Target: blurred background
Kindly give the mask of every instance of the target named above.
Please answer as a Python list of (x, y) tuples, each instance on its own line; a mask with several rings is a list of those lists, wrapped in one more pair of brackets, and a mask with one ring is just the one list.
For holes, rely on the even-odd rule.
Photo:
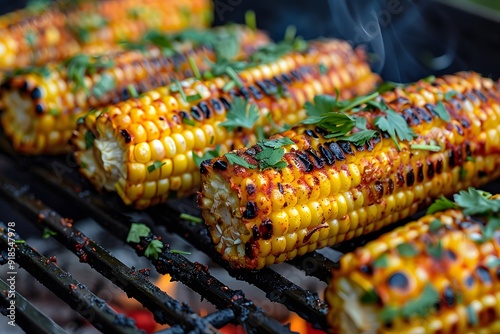
[[(500, 67), (497, 62), (500, 57), (500, 2), (496, 0), (361, 0), (354, 1), (342, 0), (317, 0), (311, 3), (299, 0), (214, 0), (214, 24), (218, 25), (229, 22), (244, 22), (245, 11), (252, 10), (256, 13), (258, 27), (269, 32), (275, 41), (281, 39), (287, 26), (296, 25), (298, 34), (307, 39), (332, 36), (348, 40), (355, 45), (365, 45), (370, 54), (373, 67), (386, 80), (401, 82), (410, 82), (431, 74), (438, 75), (463, 70), (473, 70), (494, 78), (500, 77)], [(25, 6), (26, 0), (2, 0), (0, 8), (1, 13)]]

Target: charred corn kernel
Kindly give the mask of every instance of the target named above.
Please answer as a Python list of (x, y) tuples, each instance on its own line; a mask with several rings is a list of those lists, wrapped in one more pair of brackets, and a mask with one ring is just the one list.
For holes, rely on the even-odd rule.
[[(76, 127), (76, 120), (91, 109), (100, 108), (129, 98), (131, 94), (131, 87), (140, 94), (171, 82), (171, 78), (184, 79), (190, 76), (191, 67), (188, 56), (195, 60), (196, 65), (200, 71), (207, 71), (210, 65), (206, 60), (215, 60), (215, 52), (211, 46), (187, 41), (174, 46), (177, 54), (171, 57), (165, 56), (159, 48), (152, 46), (146, 50), (113, 51), (99, 55), (100, 62), (90, 56), (81, 54), (77, 55), (71, 60), (47, 66), (46, 73), (38, 71), (19, 75), (9, 78), (0, 89), (0, 104), (4, 105), (5, 112), (1, 116), (1, 122), (9, 138), (18, 135), (21, 140), (19, 144), (16, 140), (15, 149), (26, 154), (57, 154), (69, 152), (68, 136)], [(150, 117), (160, 112), (157, 108), (176, 110), (179, 104), (177, 100), (169, 98), (166, 103), (159, 103), (162, 96), (159, 89), (138, 99), (144, 108), (138, 108), (131, 102), (109, 113), (112, 118), (116, 112), (133, 124), (140, 123), (146, 133), (147, 142), (158, 138), (159, 128), (163, 127), (165, 120)], [(269, 38), (261, 32), (254, 32), (243, 26), (214, 28), (214, 34), (234, 32), (240, 41), (242, 50), (252, 50), (268, 42)], [(77, 63), (82, 61), (83, 57), (95, 65), (98, 74), (92, 76), (90, 69), (85, 69), (85, 74), (79, 79), (75, 78), (73, 67)], [(52, 135), (48, 145), (40, 145), (38, 138), (53, 132), (59, 132), (60, 136)], [(248, 55), (243, 51), (235, 57), (240, 60)], [(77, 86), (81, 78), (86, 88)], [(69, 96), (72, 103), (66, 103), (64, 98)], [(126, 68), (126, 75), (117, 74)], [(99, 67), (99, 63), (108, 65)]]
[[(327, 67), (327, 73), (322, 73), (316, 61), (320, 57), (332, 58), (340, 54), (346, 62), (351, 61), (358, 66), (367, 66), (362, 53), (356, 52), (344, 42), (334, 40), (314, 41), (305, 52), (291, 51), (280, 58), (277, 62), (285, 60), (291, 64), (283, 73), (282, 66), (266, 65), (257, 65), (263, 73), (259, 79), (254, 78), (252, 67), (237, 74), (242, 78), (246, 77), (242, 88), (236, 87), (228, 92), (224, 87), (232, 79), (225, 75), (202, 81), (193, 78), (179, 82), (186, 96), (195, 91), (208, 91), (209, 95), (193, 101), (184, 100), (177, 83), (148, 93), (157, 97), (155, 101), (144, 99), (131, 99), (97, 111), (97, 118), (92, 114), (85, 117), (75, 132), (72, 141), (76, 151), (75, 155), (79, 163), (93, 168), (81, 168), (82, 173), (86, 176), (99, 188), (114, 190), (117, 183), (133, 186), (126, 174), (120, 172), (121, 166), (130, 162), (146, 163), (149, 169), (160, 168), (160, 163), (169, 163), (170, 174), (160, 173), (160, 179), (169, 178), (169, 187), (158, 187), (156, 196), (146, 200), (133, 193), (134, 199), (124, 197), (123, 201), (142, 208), (152, 204), (166, 201), (173, 190), (181, 197), (198, 191), (201, 181), (198, 166), (194, 163), (193, 154), (201, 155), (218, 147), (221, 154), (257, 140), (255, 132), (257, 126), (271, 127), (268, 116), (279, 126), (285, 125), (280, 115), (284, 113), (297, 113), (297, 106), (288, 98), (275, 93), (275, 89), (280, 85), (284, 85), (292, 96), (303, 91), (306, 84), (319, 81), (322, 76), (327, 76), (336, 71), (335, 67)], [(255, 187), (263, 189), (247, 197), (252, 197), (258, 211), (270, 213), (274, 210), (281, 210), (296, 202), (287, 203), (286, 198), (292, 196), (286, 192), (301, 193), (297, 203), (308, 203), (309, 189), (313, 189), (314, 196), (318, 197), (329, 190), (320, 187), (320, 183), (328, 174), (317, 175), (305, 175), (300, 186), (293, 189), (274, 187), (275, 191), (264, 189), (270, 181), (266, 178), (254, 179)], [(220, 124), (227, 120), (227, 113), (237, 95), (248, 96), (250, 102), (258, 105), (259, 117), (253, 129), (229, 130)], [(337, 88), (359, 93), (372, 89), (379, 77), (369, 71), (361, 77), (354, 77)], [(233, 254), (245, 254), (244, 245), (236, 244)], [(318, 203), (314, 209), (314, 216), (323, 216), (322, 208)], [(89, 131), (96, 133), (94, 142), (87, 141)], [(352, 178), (348, 170), (341, 172), (344, 178)], [(341, 178), (337, 175), (336, 186), (341, 187)], [(157, 173), (145, 178), (152, 182)], [(94, 131), (99, 127), (105, 127), (105, 132)], [(129, 116), (127, 122), (120, 122), (125, 116)], [(292, 178), (291, 174), (277, 179)], [(241, 184), (244, 178), (239, 178), (236, 183)], [(268, 193), (273, 193), (274, 199), (269, 198)], [(119, 195), (128, 196), (126, 190)], [(121, 118), (113, 117), (118, 112)], [(159, 120), (165, 124), (157, 126)], [(362, 81), (364, 89), (359, 87)]]
[[(223, 254), (238, 254), (228, 250), (236, 243), (247, 251), (244, 256), (223, 256), (233, 266), (259, 270), (259, 264), (270, 262), (258, 260), (263, 256), (258, 250), (261, 242), (282, 236), (272, 226), (264, 223), (277, 212), (295, 213), (290, 206), (295, 206), (300, 222), (290, 219), (294, 226), (299, 225), (297, 247), (315, 245), (314, 247), (326, 246), (350, 239), (357, 235), (374, 231), (414, 213), (433, 198), (451, 194), (465, 187), (483, 184), (500, 176), (500, 150), (490, 142), (497, 140), (494, 135), (479, 138), (470, 131), (473, 120), (479, 120), (481, 132), (485, 134), (499, 127), (487, 117), (500, 105), (500, 86), (475, 73), (460, 73), (436, 79), (433, 85), (423, 81), (382, 94), (381, 98), (394, 110), (406, 116), (408, 124), (418, 136), (414, 140), (400, 142), (400, 152), (390, 137), (377, 136), (363, 146), (356, 146), (347, 141), (324, 138), (326, 129), (319, 129), (312, 125), (298, 126), (272, 138), (277, 139), (289, 137), (295, 145), (284, 145), (285, 154), (282, 159), (288, 165), (282, 169), (253, 169), (230, 163), (224, 155), (202, 165), (202, 190), (199, 196), (199, 202), (205, 222), (209, 227), (218, 224), (224, 232), (219, 242), (214, 242), (217, 250)], [(261, 211), (248, 192), (237, 180), (244, 176), (248, 181), (264, 178), (267, 184), (261, 188), (256, 182), (250, 191), (260, 194), (259, 201), (272, 203), (272, 193), (266, 189), (292, 189), (297, 200), (287, 200), (287, 206), (271, 207), (272, 211)], [(441, 101), (453, 119), (461, 125), (459, 130), (433, 113), (436, 105), (431, 101)], [(262, 148), (258, 145), (247, 149), (240, 149), (234, 153), (251, 164), (259, 164), (254, 153)], [(439, 152), (411, 148), (415, 143), (439, 142), (442, 148)], [(374, 128), (374, 120), (381, 111), (359, 111), (354, 115), (365, 118), (369, 127)], [(414, 105), (406, 98), (404, 92), (415, 94), (426, 100), (425, 109)], [(460, 83), (457, 97), (452, 101), (444, 100), (442, 91), (447, 92), (454, 83)], [(249, 217), (258, 230), (269, 229), (268, 238), (253, 235), (246, 223)], [(475, 172), (459, 181), (460, 170), (465, 166), (475, 165)], [(306, 181), (312, 179), (319, 180), (319, 172), (328, 175), (329, 193), (322, 190), (328, 183)], [(471, 114), (459, 105), (469, 100), (477, 101)], [(315, 230), (328, 225), (330, 233), (324, 235)], [(234, 216), (233, 212), (243, 212), (242, 218)], [(270, 253), (276, 258), (281, 258), (282, 253)], [(288, 260), (292, 252), (287, 251)], [(304, 251), (300, 247), (298, 254)]]
[(61, 60), (82, 51), (94, 52), (116, 47), (121, 40), (139, 40), (142, 34), (148, 30), (175, 31), (191, 27), (205, 27), (210, 25), (209, 14), (212, 9), (211, 2), (207, 0), (185, 1), (181, 0), (169, 2), (167, 7), (164, 0), (150, 0), (138, 2), (133, 0), (115, 0), (102, 2), (96, 1), (51, 5), (39, 10), (25, 9), (0, 16), (0, 70), (9, 70), (13, 68), (20, 68), (32, 65), (41, 65), (51, 62)]
[[(500, 325), (499, 263), (500, 235), (498, 230), (488, 237), (485, 226), (493, 222), (493, 215), (470, 216), (459, 208), (428, 215), (386, 234), (346, 255), (340, 261), (340, 268), (333, 271), (333, 277), (325, 293), (329, 308), (327, 317), (332, 333), (475, 333), (496, 333)], [(496, 195), (491, 200), (500, 200), (500, 196)]]

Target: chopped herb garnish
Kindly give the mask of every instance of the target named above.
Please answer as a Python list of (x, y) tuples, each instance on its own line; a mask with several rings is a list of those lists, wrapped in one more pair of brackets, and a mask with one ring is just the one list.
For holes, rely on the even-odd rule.
[(422, 81), (424, 81), (428, 83), (433, 83), (436, 79), (437, 78), (433, 75), (430, 75), (430, 76), (423, 78)]
[(372, 266), (375, 268), (385, 268), (388, 266), (389, 262), (388, 256), (387, 253), (385, 253), (383, 254), (373, 261)]
[(486, 263), (485, 263), (488, 268), (499, 268), (500, 266), (500, 258), (492, 255), (487, 258)]
[(466, 309), (467, 311), (468, 322), (471, 327), (473, 327), (477, 325), (478, 323), (478, 317), (475, 311), (472, 307), (471, 305), (468, 305)]
[(188, 56), (188, 61), (191, 68), (195, 77), (198, 79), (201, 79), (201, 74), (197, 65), (196, 66), (196, 62), (192, 56)]
[(319, 70), (322, 75), (326, 74), (327, 73), (327, 69), (326, 65), (325, 65), (322, 63), (320, 63), (319, 66)]
[(360, 302), (364, 304), (374, 304), (378, 302), (379, 298), (375, 290), (373, 289), (370, 290), (365, 292), (360, 298)]
[(145, 250), (144, 255), (149, 258), (153, 258), (156, 260), (161, 252), (163, 248), (163, 244), (160, 240), (156, 239), (155, 239), (151, 241)]
[(151, 231), (149, 227), (144, 224), (136, 223), (132, 223), (126, 240), (128, 242), (139, 243), (141, 237), (147, 237), (150, 233)]
[(82, 169), (86, 169), (87, 168), (87, 164), (86, 163), (82, 161), (80, 164), (80, 166)]
[(46, 227), (45, 227), (42, 233), (42, 238), (45, 239), (46, 239), (52, 236), (56, 236), (57, 234), (56, 232)]
[(376, 91), (380, 94), (382, 94), (386, 92), (394, 90), (396, 88), (401, 88), (405, 87), (405, 85), (401, 83), (397, 83), (389, 81), (386, 81), (379, 85)]
[(180, 250), (172, 249), (171, 248), (170, 253), (185, 255), (191, 255), (191, 252), (184, 251)]
[(397, 249), (399, 254), (403, 257), (413, 257), (419, 254), (419, 252), (412, 243), (403, 243), (396, 246)]
[(464, 180), (466, 178), (467, 174), (467, 169), (462, 165), (461, 167), (460, 165), (459, 174), (459, 178), (460, 180)]
[(127, 90), (132, 98), (138, 98), (139, 96), (139, 95), (134, 85), (133, 84), (129, 84), (128, 86), (127, 84)]
[(203, 222), (202, 218), (198, 217), (185, 213), (181, 213), (179, 217), (182, 220), (186, 220), (194, 223), (199, 224)]
[(225, 84), (224, 84), (223, 88), (222, 88), (224, 92), (227, 92), (233, 89), (234, 87), (235, 89), (236, 83), (232, 80), (230, 81), (229, 81)]
[(452, 119), (451, 118), (444, 104), (440, 101), (438, 101), (434, 109), (435, 111), (441, 119), (447, 122), (448, 122)]
[[(187, 98), (180, 81), (174, 79), (174, 86), (170, 88), (172, 92), (177, 91), (179, 92), (182, 98), (185, 102), (187, 102)], [(171, 89), (175, 87), (178, 90)]]
[(438, 219), (435, 219), (430, 223), (429, 228), (430, 233), (434, 234), (436, 233), (444, 226), (442, 222)]
[(285, 152), (284, 148), (275, 149), (271, 148), (263, 148), (263, 150), (255, 155), (255, 159), (259, 161), (259, 168), (262, 170), (269, 168), (274, 168), (281, 169), (287, 166), (286, 162), (282, 161), (283, 155), (284, 157)]
[(455, 209), (457, 208), (456, 204), (452, 201), (448, 200), (446, 197), (442, 196), (442, 197), (438, 199), (428, 208), (427, 213), (428, 214), (433, 214), (437, 212), (446, 210), (451, 209)]
[(428, 151), (437, 152), (441, 151), (441, 147), (437, 145), (423, 144), (412, 144), (410, 147), (415, 150), (424, 150)]
[(59, 110), (55, 109), (49, 109), (48, 112), (48, 114), (55, 116), (57, 116), (61, 114), (61, 112)]
[(394, 319), (398, 317), (400, 313), (400, 309), (396, 307), (390, 306), (385, 306), (381, 312), (380, 312), (379, 316), (383, 324), (391, 323)]
[(17, 239), (19, 240), (15, 240), (15, 244), (26, 244), (26, 241), (22, 239)]
[(385, 111), (387, 116), (379, 116), (375, 118), (374, 122), (377, 127), (381, 130), (386, 132), (390, 135), (398, 150), (402, 150), (397, 140), (398, 137), (402, 141), (411, 141), (416, 135), (413, 131), (408, 125), (402, 116), (394, 111), (389, 109)]
[(474, 162), (477, 160), (473, 157), (471, 156), (467, 156), (469, 157), (466, 157), (465, 161), (466, 160), (467, 161)]
[(31, 31), (26, 32), (25, 38), (27, 43), (31, 46), (34, 46), (37, 40), (37, 36), (35, 32), (30, 30)]
[(93, 146), (95, 138), (96, 138), (93, 132), (91, 131), (87, 131), (85, 134), (84, 138), (85, 140), (85, 146), (87, 150), (91, 148)]
[(245, 13), (245, 23), (252, 31), (256, 31), (257, 29), (256, 20), (256, 16), (254, 11), (253, 11), (250, 10)]
[(358, 132), (357, 132), (350, 135), (337, 137), (337, 140), (341, 140), (351, 142), (357, 146), (361, 146), (365, 144), (373, 138), (379, 135), (379, 132), (378, 132), (374, 130), (363, 130)]
[(239, 156), (234, 153), (228, 152), (230, 153), (226, 153), (225, 155), (229, 163), (232, 165), (236, 164), (246, 168), (253, 169), (254, 169), (258, 166), (256, 166), (247, 162), (246, 160)]
[(489, 219), (483, 231), (485, 241), (490, 240), (494, 235), (497, 230), (500, 230), (500, 218), (496, 217), (489, 217)]
[(26, 10), (36, 14), (39, 14), (45, 11), (49, 8), (53, 1), (49, 0), (29, 0), (26, 5)]
[(289, 43), (293, 42), (294, 38), (295, 40), (297, 30), (295, 26), (293, 25), (289, 25), (286, 29), (285, 33), (284, 40), (285, 41)]
[(224, 126), (230, 131), (240, 127), (252, 129), (259, 118), (259, 112), (257, 106), (254, 104), (249, 104), (247, 100), (239, 97), (235, 97), (233, 101), (229, 110), (226, 115), (227, 120), (219, 124), (220, 126)]
[(443, 249), (441, 240), (439, 240), (435, 243), (429, 244), (426, 246), (426, 250), (428, 254), (437, 260), (439, 260), (442, 258), (443, 254)]
[(164, 164), (165, 166), (166, 162), (156, 161), (154, 161), (153, 164), (147, 167), (148, 172), (151, 173), (157, 169), (160, 169)]
[(106, 58), (102, 56), (93, 56), (85, 54), (80, 54), (74, 56), (70, 58), (64, 62), (64, 66), (66, 66), (67, 72), (67, 76), (70, 81), (74, 83), (74, 87), (73, 88), (75, 92), (81, 89), (87, 94), (89, 93), (88, 89), (85, 84), (85, 75), (91, 75), (99, 71), (110, 68), (114, 65), (114, 61)]
[(92, 94), (98, 98), (102, 98), (105, 94), (109, 92), (116, 87), (116, 82), (113, 76), (109, 74), (104, 74), (101, 76), (101, 80), (96, 83), (92, 89)]
[(197, 166), (200, 167), (203, 161), (211, 159), (210, 160), (220, 156), (220, 145), (217, 145), (215, 149), (206, 151), (201, 157), (199, 156), (193, 151), (193, 158)]
[(198, 100), (199, 100), (203, 97), (198, 93), (195, 93), (197, 94), (187, 96), (187, 102), (192, 102)]
[(450, 101), (452, 97), (456, 96), (459, 93), (454, 90), (451, 90), (446, 93), (445, 92), (444, 99), (446, 101)]
[(288, 137), (284, 137), (282, 138), (263, 141), (258, 144), (261, 146), (265, 146), (271, 148), (280, 148), (287, 145), (292, 145), (296, 143)]
[(454, 195), (454, 199), (457, 205), (462, 208), (465, 214), (469, 215), (493, 213), (498, 213), (500, 210), (500, 200), (492, 200), (490, 193), (474, 189), (475, 188), (470, 187), (467, 191), (463, 190), (458, 193)]
[(401, 313), (403, 317), (408, 318), (414, 315), (421, 317), (426, 317), (433, 309), (436, 303), (439, 303), (440, 297), (438, 293), (433, 286), (429, 283), (427, 283), (424, 289), (419, 297), (413, 300), (408, 301), (401, 309)]
[(260, 141), (264, 140), (266, 136), (265, 135), (263, 127), (260, 124), (258, 127), (257, 125), (256, 132), (257, 140)]
[(232, 67), (228, 66), (227, 66), (225, 70), (226, 74), (232, 79), (239, 88), (243, 88), (244, 86), (241, 80), (236, 72)]

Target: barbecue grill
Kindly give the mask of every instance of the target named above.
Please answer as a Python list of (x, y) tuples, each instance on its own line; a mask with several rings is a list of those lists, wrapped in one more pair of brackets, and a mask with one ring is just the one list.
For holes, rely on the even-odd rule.
[[(215, 250), (204, 225), (180, 219), (180, 213), (199, 214), (192, 198), (168, 203), (145, 210), (154, 234), (138, 243), (126, 242), (135, 211), (123, 206), (115, 194), (96, 193), (91, 185), (79, 177), (71, 156), (26, 158), (15, 155), (6, 139), (2, 137), (0, 143), (0, 211), (0, 264), (8, 266), (9, 222), (16, 221), (16, 242), (15, 262), (26, 270), (96, 328), (106, 333), (140, 333), (132, 319), (120, 314), (81, 283), (77, 277), (57, 266), (56, 259), (41, 255), (32, 245), (23, 241), (34, 230), (47, 228), (54, 232), (52, 237), (94, 270), (113, 283), (152, 312), (157, 323), (171, 325), (163, 333), (212, 333), (228, 324), (239, 324), (249, 333), (291, 333), (290, 327), (274, 319), (241, 291), (228, 286), (211, 274), (211, 269), (202, 263), (192, 262), (189, 257), (171, 251), (167, 246), (152, 264), (160, 275), (169, 274), (172, 279), (185, 285), (219, 309), (205, 316), (198, 314), (188, 305), (168, 295), (149, 280), (146, 272), (127, 266), (106, 249), (106, 245), (95, 242), (92, 235), (86, 235), (78, 227), (82, 218), (92, 218), (115, 238), (123, 242), (140, 256), (144, 257), (145, 246), (156, 236), (168, 241), (172, 233), (178, 235), (219, 265), (231, 276), (256, 287), (264, 292), (270, 301), (281, 304), (304, 319), (316, 329), (327, 330), (326, 318), (327, 306), (316, 291), (310, 291), (288, 279), (271, 267), (256, 272), (231, 269)], [(16, 293), (16, 324), (29, 333), (66, 333), (63, 329), (19, 293)], [(288, 262), (287, 266), (323, 282), (328, 282), (331, 270), (339, 266), (337, 262), (316, 251)], [(388, 228), (342, 245), (336, 249), (345, 253), (385, 232)], [(1, 313), (9, 315), (8, 282), (2, 278), (0, 282), (0, 297)], [(494, 183), (485, 188), (498, 189), (499, 183)], [(165, 226), (167, 233), (158, 227)]]

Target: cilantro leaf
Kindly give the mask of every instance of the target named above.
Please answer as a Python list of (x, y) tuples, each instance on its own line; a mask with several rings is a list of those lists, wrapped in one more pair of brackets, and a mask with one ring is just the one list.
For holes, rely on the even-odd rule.
[(466, 309), (467, 310), (467, 314), (468, 322), (469, 323), (471, 327), (473, 327), (477, 325), (479, 320), (478, 317), (478, 316), (475, 311), (471, 305), (468, 305)]
[(413, 314), (421, 317), (426, 317), (433, 308), (435, 304), (439, 302), (440, 298), (439, 294), (431, 284), (427, 283), (419, 297), (415, 299), (409, 301), (405, 304), (401, 310), (401, 314), (406, 318), (410, 318)]
[(85, 142), (85, 147), (87, 150), (91, 148), (93, 146), (95, 138), (96, 138), (93, 132), (91, 131), (87, 131), (85, 134), (84, 138)]
[(101, 80), (96, 83), (92, 89), (92, 94), (98, 98), (101, 98), (107, 93), (116, 87), (116, 82), (113, 76), (112, 76), (108, 74), (104, 74), (101, 76)]
[(228, 152), (230, 153), (226, 153), (225, 156), (230, 164), (233, 165), (233, 164), (237, 164), (243, 167), (251, 169), (255, 169), (257, 166), (254, 165), (247, 162), (246, 160), (234, 153)]
[(197, 166), (200, 167), (203, 161), (207, 160), (211, 160), (220, 156), (220, 149), (221, 145), (217, 145), (214, 150), (207, 150), (201, 157), (197, 155), (194, 151), (192, 152), (193, 156), (193, 158)]
[(360, 302), (364, 304), (373, 304), (377, 303), (379, 298), (375, 290), (373, 289), (370, 290), (365, 292), (360, 298)]
[(337, 140), (341, 140), (348, 141), (353, 143), (357, 146), (361, 146), (365, 144), (373, 138), (379, 135), (378, 131), (372, 130), (364, 130), (345, 136), (341, 136), (337, 137)]
[(442, 258), (443, 254), (443, 249), (441, 240), (438, 240), (437, 243), (428, 244), (426, 248), (427, 253), (432, 257), (437, 260), (439, 260)]
[[(261, 170), (263, 170), (267, 168), (271, 168), (276, 167), (277, 164), (281, 162), (284, 155), (285, 151), (283, 148), (277, 149), (265, 148), (254, 157), (258, 160), (259, 160), (259, 166)], [(279, 165), (282, 166), (282, 164)]]
[(389, 264), (388, 257), (387, 253), (385, 253), (383, 254), (373, 261), (372, 266), (375, 268), (386, 268), (388, 265)]
[(397, 138), (402, 141), (411, 141), (416, 135), (411, 127), (409, 127), (404, 118), (399, 114), (394, 111), (389, 109), (385, 111), (386, 116), (379, 116), (375, 118), (375, 124), (380, 130), (385, 131), (390, 135), (399, 150), (401, 150)]
[(172, 249), (171, 248), (170, 253), (185, 255), (191, 255), (191, 252), (184, 251), (180, 250)]
[(189, 221), (194, 223), (199, 224), (203, 222), (202, 218), (198, 217), (185, 213), (181, 213), (179, 217), (180, 219)]
[(494, 233), (498, 230), (500, 230), (500, 218), (496, 217), (490, 217), (483, 232), (484, 236), (487, 239), (485, 240), (490, 240), (492, 237), (493, 239)]
[(296, 143), (288, 137), (282, 137), (284, 138), (269, 140), (267, 140), (259, 143), (259, 145), (268, 147), (273, 148), (280, 148), (287, 145), (292, 145)]
[(45, 227), (42, 233), (42, 238), (46, 239), (52, 236), (56, 236), (57, 234), (56, 232), (46, 227)]
[(486, 261), (486, 266), (489, 268), (500, 268), (500, 258), (495, 256), (489, 256)]
[(434, 109), (434, 110), (442, 120), (448, 122), (452, 119), (451, 118), (444, 104), (440, 101), (438, 101)]
[(446, 210), (451, 209), (456, 209), (457, 207), (455, 203), (447, 199), (446, 197), (442, 196), (442, 197), (438, 199), (428, 208), (427, 213), (428, 214), (433, 214), (437, 212)]
[(413, 144), (409, 147), (412, 149), (417, 150), (424, 150), (428, 151), (437, 152), (441, 151), (441, 147), (437, 145), (423, 144)]
[(444, 96), (444, 100), (446, 101), (450, 101), (452, 97), (457, 96), (455, 95), (459, 95), (457, 94), (459, 93), (454, 90), (449, 90), (451, 91), (446, 92)]
[(156, 161), (154, 161), (153, 164), (152, 164), (147, 167), (148, 173), (152, 173), (154, 170), (159, 169), (164, 165), (166, 164), (166, 162)]
[(404, 243), (397, 245), (397, 247), (396, 247), (399, 254), (403, 257), (413, 257), (419, 254), (419, 251), (410, 243)]
[(140, 243), (140, 237), (147, 237), (150, 233), (151, 231), (149, 227), (144, 224), (136, 223), (132, 223), (126, 240), (128, 242)]
[(163, 244), (160, 240), (156, 239), (155, 239), (151, 241), (145, 250), (144, 255), (149, 258), (151, 257), (157, 260), (159, 255), (161, 252), (163, 248)]
[(383, 323), (391, 323), (395, 318), (399, 317), (400, 311), (400, 309), (396, 307), (392, 306), (385, 306), (383, 310), (380, 312), (379, 316)]
[(259, 112), (257, 106), (253, 104), (248, 105), (248, 101), (242, 98), (235, 98), (231, 104), (230, 110), (228, 112), (226, 116), (227, 120), (219, 124), (220, 126), (224, 126), (230, 131), (240, 127), (252, 129), (259, 118)]
[(438, 231), (444, 226), (442, 222), (438, 219), (435, 219), (430, 223), (429, 228), (430, 233), (434, 234)]
[(394, 90), (396, 88), (401, 88), (405, 86), (404, 84), (400, 83), (393, 82), (389, 81), (386, 81), (379, 85), (376, 91), (380, 94), (385, 93), (385, 92)]
[(480, 214), (497, 213), (500, 211), (500, 200), (494, 200), (490, 199), (491, 194), (483, 191), (477, 190), (471, 187), (467, 191), (463, 190), (458, 193), (454, 195), (454, 199), (458, 206), (462, 208), (465, 214), (470, 215)]

